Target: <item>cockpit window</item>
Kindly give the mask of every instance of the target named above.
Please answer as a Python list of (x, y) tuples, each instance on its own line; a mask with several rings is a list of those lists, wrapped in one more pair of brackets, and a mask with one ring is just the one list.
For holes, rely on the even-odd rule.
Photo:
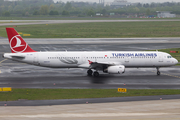
[(172, 56), (167, 56), (167, 58), (172, 58)]

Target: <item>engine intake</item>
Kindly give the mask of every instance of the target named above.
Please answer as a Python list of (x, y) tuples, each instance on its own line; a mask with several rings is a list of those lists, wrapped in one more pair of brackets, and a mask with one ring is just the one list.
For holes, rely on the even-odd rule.
[(117, 65), (119, 66), (110, 66), (107, 68), (107, 72), (110, 74), (121, 74), (125, 72), (125, 66), (121, 65)]

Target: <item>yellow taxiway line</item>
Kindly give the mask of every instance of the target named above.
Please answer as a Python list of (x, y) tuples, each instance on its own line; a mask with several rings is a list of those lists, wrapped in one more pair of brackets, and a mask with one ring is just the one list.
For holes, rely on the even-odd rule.
[[(0, 64), (3, 62), (7, 60), (8, 59), (3, 59), (5, 60), (0, 61)], [(3, 73), (1, 71), (0, 69), (0, 73)], [(0, 65), (0, 66), (1, 66), (2, 65)]]
[(0, 61), (0, 64), (5, 61), (8, 59), (3, 59), (5, 60)]
[[(171, 77), (180, 78), (180, 76), (172, 75), (165, 73), (161, 73), (161, 74)], [(156, 71), (151, 71), (154, 72)]]

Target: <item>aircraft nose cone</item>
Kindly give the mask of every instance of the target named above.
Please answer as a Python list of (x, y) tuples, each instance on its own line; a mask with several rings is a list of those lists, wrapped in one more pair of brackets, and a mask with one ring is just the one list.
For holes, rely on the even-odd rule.
[(172, 62), (173, 64), (177, 64), (178, 62), (178, 60), (174, 58), (174, 60)]
[(176, 60), (175, 58), (175, 64), (179, 63), (178, 62), (177, 58)]

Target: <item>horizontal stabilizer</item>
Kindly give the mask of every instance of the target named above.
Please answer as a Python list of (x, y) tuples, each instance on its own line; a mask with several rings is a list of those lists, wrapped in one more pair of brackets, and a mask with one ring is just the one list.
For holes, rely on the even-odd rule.
[(11, 55), (12, 58), (23, 59), (25, 58), (25, 56), (19, 55)]

